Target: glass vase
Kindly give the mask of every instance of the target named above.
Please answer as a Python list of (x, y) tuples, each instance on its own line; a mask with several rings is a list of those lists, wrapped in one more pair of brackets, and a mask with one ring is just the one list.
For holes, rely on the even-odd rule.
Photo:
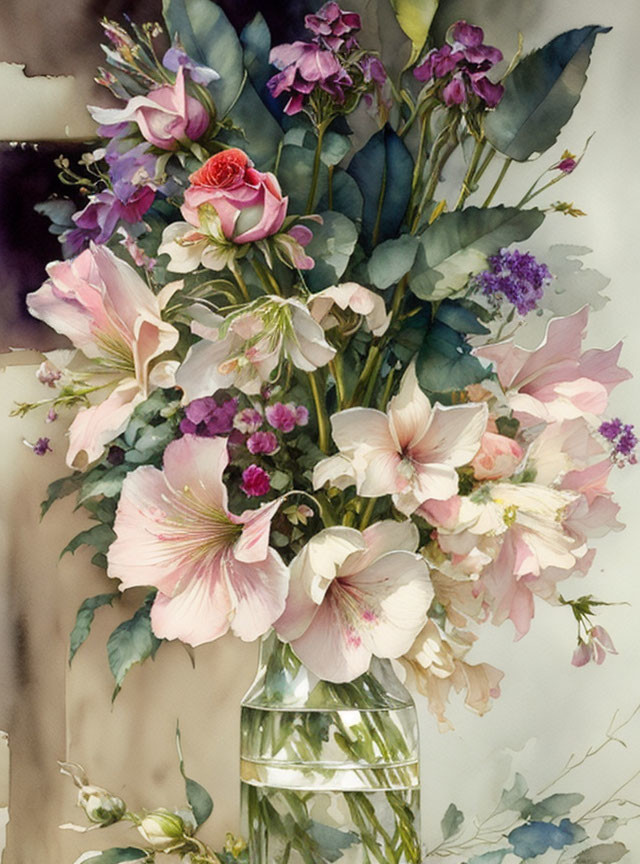
[(334, 684), (316, 678), (301, 662), (291, 649), (272, 632), (262, 640), (257, 677), (241, 703), (241, 778), (243, 833), (248, 842), (251, 864), (416, 864), (421, 861), (419, 803), (419, 749), (417, 716), (412, 698), (396, 677), (389, 661), (374, 658), (369, 671), (350, 683)]

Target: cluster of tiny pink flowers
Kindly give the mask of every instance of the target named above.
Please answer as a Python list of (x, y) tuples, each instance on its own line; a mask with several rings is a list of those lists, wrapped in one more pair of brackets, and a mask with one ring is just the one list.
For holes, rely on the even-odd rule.
[(278, 402), (266, 407), (265, 412), (266, 418), (269, 424), (274, 428), (285, 433), (291, 432), (297, 426), (304, 426), (308, 425), (309, 415), (308, 409), (304, 406), (291, 403), (284, 403)]

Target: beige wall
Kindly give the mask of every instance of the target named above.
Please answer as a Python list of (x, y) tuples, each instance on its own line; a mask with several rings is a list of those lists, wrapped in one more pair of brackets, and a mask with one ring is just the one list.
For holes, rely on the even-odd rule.
[[(230, 639), (198, 649), (196, 670), (180, 645), (163, 646), (156, 661), (132, 672), (113, 708), (110, 703), (112, 684), (105, 657), (105, 638), (121, 617), (119, 610), (99, 609), (91, 641), (81, 649), (71, 670), (66, 667), (66, 640), (80, 601), (109, 588), (108, 579), (91, 565), (84, 549), (57, 564), (59, 550), (84, 524), (64, 501), (39, 525), (38, 504), (48, 481), (64, 473), (62, 429), (53, 427), (55, 454), (40, 460), (20, 442), (43, 433), (36, 419), (6, 419), (12, 400), (39, 396), (32, 369), (12, 369), (0, 375), (0, 475), (3, 487), (0, 515), (0, 693), (0, 726), (11, 731), (12, 777), (12, 816), (5, 864), (72, 861), (81, 850), (110, 844), (110, 834), (72, 835), (57, 831), (58, 823), (75, 819), (72, 785), (56, 773), (57, 758), (82, 762), (96, 782), (110, 786), (134, 806), (181, 805), (183, 793), (174, 755), (174, 727), (179, 715), (189, 772), (212, 791), (217, 807), (205, 838), (218, 842), (226, 829), (236, 827), (238, 701), (253, 673), (255, 648)], [(498, 630), (487, 627), (475, 655), (506, 670), (502, 699), (482, 721), (456, 707), (451, 712), (457, 731), (440, 737), (422, 704), (426, 837), (433, 838), (446, 805), (453, 800), (468, 813), (483, 810), (491, 788), (506, 778), (513, 752), (542, 785), (559, 771), (571, 753), (581, 753), (601, 739), (616, 708), (628, 715), (640, 700), (637, 665), (640, 648), (637, 534), (639, 525), (638, 468), (616, 473), (613, 479), (629, 530), (601, 541), (593, 572), (567, 594), (592, 593), (632, 605), (609, 607), (601, 617), (621, 652), (600, 667), (577, 670), (569, 666), (574, 630), (562, 610), (539, 608), (530, 636), (514, 645), (509, 624)], [(614, 32), (599, 39), (585, 95), (551, 159), (565, 147), (578, 151), (591, 131), (598, 130), (582, 168), (558, 188), (557, 196), (575, 203), (590, 215), (580, 220), (552, 217), (535, 238), (534, 249), (541, 252), (554, 241), (592, 247), (587, 264), (613, 277), (607, 292), (613, 301), (593, 319), (591, 343), (607, 347), (622, 337), (627, 341), (622, 361), (638, 374), (640, 370), (640, 299), (637, 271), (639, 213), (636, 146), (640, 136), (637, 90), (640, 79), (640, 53), (637, 49), (638, 14), (634, 0), (601, 3), (596, 0), (478, 0), (476, 18), (486, 24), (489, 38), (505, 45), (500, 33), (524, 28), (530, 46), (572, 26), (590, 23), (615, 24)], [(565, 788), (599, 794), (624, 781), (640, 761), (640, 719), (629, 726), (630, 749), (612, 748), (604, 766), (582, 775)], [(614, 394), (613, 411), (640, 425), (637, 383), (631, 382)], [(513, 172), (502, 197), (513, 200), (539, 166)], [(640, 836), (632, 824), (627, 830), (627, 844), (640, 852)], [(462, 8), (462, 2), (451, 0), (451, 9)]]

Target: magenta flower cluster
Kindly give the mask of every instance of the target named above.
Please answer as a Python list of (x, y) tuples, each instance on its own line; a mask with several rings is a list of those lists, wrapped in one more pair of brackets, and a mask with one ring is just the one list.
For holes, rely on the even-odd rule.
[(489, 269), (477, 275), (473, 281), (473, 286), (489, 298), (492, 304), (498, 308), (503, 298), (513, 305), (522, 316), (535, 309), (547, 286), (551, 283), (552, 276), (546, 265), (537, 261), (533, 255), (516, 250), (510, 251), (503, 248), (498, 254), (489, 257)]
[(493, 108), (498, 105), (504, 93), (504, 86), (491, 81), (486, 73), (504, 58), (499, 48), (484, 44), (484, 33), (481, 27), (471, 25), (462, 20), (454, 24), (450, 31), (450, 42), (437, 49), (432, 49), (414, 71), (414, 75), (420, 82), (433, 82), (438, 85), (437, 90), (438, 95), (447, 106), (468, 105), (474, 96), (488, 107)]
[(231, 433), (234, 427), (234, 420), (238, 406), (238, 399), (227, 399), (220, 403), (212, 396), (195, 399), (185, 407), (185, 416), (180, 423), (180, 431), (184, 434), (193, 434), (203, 437), (213, 437)]
[[(361, 27), (361, 17), (356, 13), (342, 10), (337, 3), (330, 0), (317, 13), (305, 16), (305, 27), (315, 35), (310, 42), (300, 40), (273, 48), (269, 59), (280, 71), (267, 82), (267, 87), (272, 96), (290, 95), (284, 109), (285, 113), (293, 115), (304, 109), (306, 100), (317, 87), (328, 94), (335, 104), (343, 104), (348, 90), (356, 85), (353, 76), (346, 67), (350, 54), (360, 49), (355, 34)], [(381, 61), (372, 55), (365, 55), (357, 61), (356, 68), (365, 84), (383, 85), (387, 77)]]
[(614, 418), (613, 420), (603, 422), (598, 429), (599, 433), (612, 445), (611, 457), (614, 462), (621, 467), (627, 464), (637, 464), (637, 459), (635, 449), (638, 443), (638, 439), (634, 432), (634, 424), (624, 424), (620, 418)]

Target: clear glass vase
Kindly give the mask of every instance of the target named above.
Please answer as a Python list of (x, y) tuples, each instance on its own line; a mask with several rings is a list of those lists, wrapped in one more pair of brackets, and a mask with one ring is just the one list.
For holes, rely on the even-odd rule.
[(396, 677), (389, 661), (373, 659), (369, 672), (350, 683), (332, 684), (319, 679), (306, 669), (293, 651), (272, 632), (262, 640), (257, 677), (242, 702), (241, 727), (241, 768), (243, 835), (248, 839), (251, 864), (409, 864), (421, 861), (419, 803), (419, 749), (417, 716), (412, 698)]

